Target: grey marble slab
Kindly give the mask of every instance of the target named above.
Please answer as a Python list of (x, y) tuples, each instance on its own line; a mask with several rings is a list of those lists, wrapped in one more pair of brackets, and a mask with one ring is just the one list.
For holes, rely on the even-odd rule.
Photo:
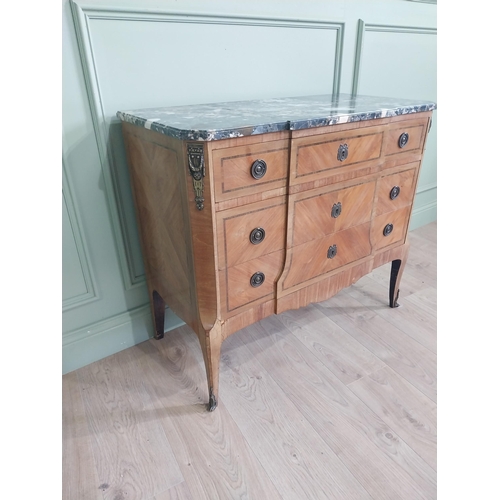
[(436, 104), (430, 101), (366, 96), (353, 96), (349, 94), (336, 94), (299, 97), (292, 97), (168, 107), (163, 107), (117, 112), (117, 116), (123, 121), (147, 128), (181, 140), (207, 141), (261, 134), (286, 130), (297, 130), (365, 120), (369, 120), (406, 114), (436, 110)]

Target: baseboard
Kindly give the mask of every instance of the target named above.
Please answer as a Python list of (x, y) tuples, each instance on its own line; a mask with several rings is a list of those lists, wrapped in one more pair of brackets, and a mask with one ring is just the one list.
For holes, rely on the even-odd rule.
[(433, 202), (413, 210), (411, 217), (409, 228), (410, 232), (411, 231), (418, 228), (437, 220), (437, 202), (435, 201)]
[[(149, 339), (153, 336), (153, 329), (150, 306), (146, 305), (126, 312), (100, 322), (95, 323), (87, 327), (63, 334), (62, 359), (63, 374), (70, 372)], [(165, 322), (165, 333), (184, 324), (171, 310), (167, 308)]]

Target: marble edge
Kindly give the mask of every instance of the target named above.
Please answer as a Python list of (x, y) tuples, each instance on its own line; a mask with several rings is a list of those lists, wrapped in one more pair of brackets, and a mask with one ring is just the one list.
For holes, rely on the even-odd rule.
[(124, 112), (117, 111), (116, 115), (120, 120), (138, 126), (161, 133), (170, 137), (181, 140), (202, 141), (209, 141), (263, 134), (288, 130), (301, 130), (339, 124), (371, 120), (430, 111), (437, 109), (436, 103), (428, 102), (409, 106), (400, 106), (393, 108), (380, 109), (372, 112), (360, 112), (349, 114), (337, 114), (332, 116), (299, 120), (289, 120), (280, 122), (223, 129), (181, 129), (162, 124), (155, 120), (149, 120)]

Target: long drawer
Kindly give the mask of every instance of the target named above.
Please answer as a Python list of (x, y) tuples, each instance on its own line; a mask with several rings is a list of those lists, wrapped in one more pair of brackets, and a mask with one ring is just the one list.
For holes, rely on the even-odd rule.
[(287, 252), (291, 252), (291, 262), (286, 276), (283, 283), (283, 289), (287, 289), (367, 256), (370, 255), (372, 247), (370, 243), (370, 221), (342, 231), (327, 235), (322, 238), (299, 245), (287, 250)]
[(369, 162), (374, 162), (381, 158), (385, 127), (381, 126), (369, 126), (367, 127), (329, 133), (316, 136), (301, 137), (292, 139), (290, 162), (290, 184), (292, 185), (322, 178), (338, 172), (358, 169), (364, 166)]
[(369, 221), (371, 217), (375, 191), (375, 182), (373, 181), (336, 190), (335, 186), (329, 186), (300, 193), (292, 197), (291, 201), (293, 218), (293, 231), (289, 246), (297, 246), (309, 241), (318, 239), (326, 235), (346, 229)]

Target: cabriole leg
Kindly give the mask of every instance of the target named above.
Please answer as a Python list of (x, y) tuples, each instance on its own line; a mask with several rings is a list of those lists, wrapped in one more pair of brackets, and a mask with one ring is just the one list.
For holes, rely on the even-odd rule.
[(154, 325), (155, 325), (155, 333), (154, 338), (158, 340), (164, 338), (164, 331), (165, 309), (166, 304), (163, 299), (155, 289), (152, 293)]
[(399, 285), (402, 273), (401, 268), (402, 260), (394, 260), (391, 267), (390, 282), (389, 296), (390, 308), (400, 307), (397, 301), (399, 297)]
[(389, 297), (389, 303), (391, 308), (399, 307), (398, 301), (399, 295), (399, 290), (401, 279), (407, 260), (409, 252), (409, 246), (410, 245), (406, 244), (401, 247), (400, 254), (401, 258), (393, 260), (392, 263), (390, 276)]
[(219, 372), (221, 345), (222, 342), (220, 325), (216, 324), (212, 329), (207, 331), (201, 330), (199, 337), (204, 359), (207, 377), (209, 394), (208, 411), (214, 411), (218, 404), (219, 380)]

